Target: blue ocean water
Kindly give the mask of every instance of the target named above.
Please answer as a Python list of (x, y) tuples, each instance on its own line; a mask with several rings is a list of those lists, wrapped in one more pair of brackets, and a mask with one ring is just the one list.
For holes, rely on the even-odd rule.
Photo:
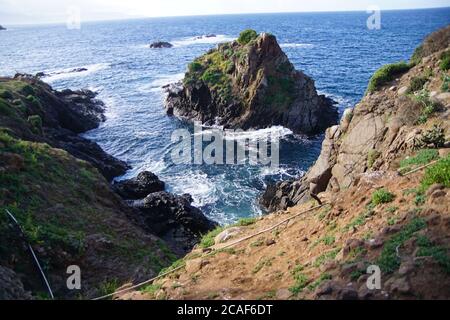
[[(267, 183), (300, 175), (310, 167), (320, 152), (322, 136), (305, 138), (291, 135), (284, 136), (281, 147), (281, 166), (278, 171), (256, 166), (218, 166), (192, 165), (176, 166), (171, 161), (170, 152), (174, 146), (170, 140), (173, 131), (180, 128), (191, 128), (191, 125), (165, 115), (163, 104), (164, 95), (161, 86), (182, 78), (188, 63), (220, 42), (235, 39), (242, 30), (249, 28), (274, 34), (295, 66), (315, 79), (318, 90), (334, 98), (339, 104), (340, 110), (354, 106), (362, 97), (370, 77), (381, 65), (407, 59), (427, 34), (450, 23), (450, 8), (438, 9), (382, 12), (382, 30), (368, 30), (365, 23), (370, 14), (363, 12), (237, 15), (198, 17), (158, 18), (138, 20), (83, 23), (80, 30), (68, 30), (65, 25), (13, 26), (0, 33), (0, 75), (12, 75), (18, 72), (34, 73), (42, 71), (55, 72), (45, 80), (57, 88), (89, 88), (99, 92), (99, 97), (107, 104), (107, 120), (101, 127), (85, 135), (100, 144), (106, 151), (131, 164), (133, 168), (125, 177), (131, 177), (143, 170), (153, 171), (167, 182), (169, 190), (176, 193), (192, 193), (196, 204), (210, 217), (222, 223), (230, 223), (241, 217), (257, 215), (262, 212), (256, 201)], [(148, 48), (148, 44), (157, 40), (171, 41), (176, 47), (169, 49), (153, 50)], [(211, 33), (219, 35), (215, 38), (199, 40), (195, 37)], [(76, 73), (69, 70), (83, 66), (87, 71)]]

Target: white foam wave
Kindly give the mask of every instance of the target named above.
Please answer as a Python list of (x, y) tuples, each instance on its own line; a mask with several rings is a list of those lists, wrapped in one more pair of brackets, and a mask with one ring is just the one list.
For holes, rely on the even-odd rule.
[(207, 174), (199, 171), (191, 171), (180, 175), (174, 176), (166, 180), (171, 187), (170, 191), (176, 194), (183, 194), (187, 193), (191, 195), (194, 201), (193, 205), (197, 207), (202, 207), (209, 204), (213, 204), (218, 201), (217, 191), (216, 187), (216, 183), (209, 178)]
[(184, 73), (179, 73), (177, 74), (160, 75), (154, 80), (150, 83), (143, 85), (139, 86), (137, 89), (140, 93), (158, 92), (162, 91), (162, 87), (169, 84), (174, 83), (183, 79), (185, 75)]
[(69, 68), (49, 71), (44, 71), (44, 75), (43, 79), (47, 82), (53, 82), (59, 80), (77, 77), (83, 77), (102, 70), (109, 68), (111, 66), (107, 63), (100, 63), (78, 67)]
[(194, 45), (205, 44), (217, 44), (221, 43), (228, 42), (235, 40), (236, 38), (225, 35), (217, 35), (214, 37), (199, 36), (184, 38), (179, 40), (175, 40), (170, 43), (175, 46), (173, 47), (178, 47)]
[(314, 46), (313, 44), (301, 43), (284, 43), (280, 45), (283, 48), (313, 48)]
[(260, 172), (260, 176), (263, 178), (268, 176), (272, 176), (279, 175), (286, 176), (290, 178), (296, 178), (296, 177), (304, 175), (304, 172), (302, 171), (295, 175), (290, 172), (288, 168), (279, 166), (280, 167), (265, 167), (261, 168)]
[[(250, 140), (273, 138), (281, 138), (294, 134), (291, 130), (286, 128), (282, 126), (274, 126), (269, 128), (254, 130), (242, 131), (228, 130), (226, 129), (223, 131), (224, 135), (224, 140), (234, 141), (245, 140), (247, 139)], [(193, 135), (195, 136), (203, 135), (207, 134), (211, 134), (218, 131), (222, 131), (224, 129), (221, 127), (217, 127), (206, 126), (202, 127), (207, 129), (201, 131), (203, 132), (198, 132)]]

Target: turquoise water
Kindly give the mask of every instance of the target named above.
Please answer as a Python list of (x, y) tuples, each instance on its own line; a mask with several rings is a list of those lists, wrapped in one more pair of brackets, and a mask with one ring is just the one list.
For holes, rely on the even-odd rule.
[[(191, 125), (165, 115), (163, 104), (164, 95), (161, 86), (181, 78), (188, 63), (220, 42), (232, 40), (244, 29), (249, 28), (276, 35), (282, 47), (296, 67), (315, 79), (318, 90), (334, 98), (339, 104), (340, 110), (353, 106), (360, 100), (372, 73), (383, 64), (408, 59), (415, 48), (426, 35), (450, 22), (450, 9), (442, 9), (382, 12), (382, 30), (368, 30), (365, 23), (369, 15), (364, 12), (238, 15), (199, 17), (162, 18), (111, 22), (84, 23), (80, 30), (67, 30), (64, 25), (13, 27), (0, 33), (0, 75), (12, 75), (16, 72), (36, 73), (42, 71), (54, 73), (45, 80), (57, 88), (89, 88), (97, 91), (107, 106), (107, 121), (99, 128), (85, 135), (97, 142), (108, 152), (134, 166), (126, 177), (131, 177), (143, 170), (153, 171), (167, 182), (169, 190), (176, 193), (191, 193), (197, 205), (210, 217), (222, 223), (229, 223), (239, 218), (261, 214), (257, 199), (268, 182), (300, 176), (318, 157), (323, 136), (305, 137), (285, 135), (281, 147), (281, 166), (278, 171), (256, 166), (239, 166), (173, 165), (170, 155), (173, 145), (170, 141), (173, 130), (181, 128), (191, 129)], [(148, 44), (157, 40), (171, 41), (176, 47), (170, 49), (150, 50)], [(219, 36), (198, 41), (195, 37), (212, 33)], [(70, 70), (84, 66), (88, 71), (75, 73)], [(272, 130), (281, 132), (281, 127)]]

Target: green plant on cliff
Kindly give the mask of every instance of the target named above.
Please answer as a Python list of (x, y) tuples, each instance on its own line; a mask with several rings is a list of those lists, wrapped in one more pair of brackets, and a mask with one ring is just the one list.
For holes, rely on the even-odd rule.
[(425, 146), (433, 145), (436, 148), (440, 148), (444, 146), (445, 142), (445, 132), (443, 128), (439, 125), (435, 123), (432, 128), (423, 133), (420, 139), (421, 144)]
[(431, 186), (438, 183), (443, 185), (448, 188), (450, 188), (450, 154), (448, 156), (442, 159), (434, 165), (427, 169), (421, 183), (421, 189), (425, 191)]
[(384, 204), (392, 202), (395, 198), (395, 195), (383, 188), (376, 191), (372, 194), (372, 203), (375, 205)]
[(441, 91), (444, 92), (449, 92), (450, 90), (449, 91), (450, 85), (450, 76), (446, 75), (443, 75), (442, 78), (443, 83), (442, 83), (441, 87)]
[(249, 29), (240, 33), (240, 35), (237, 41), (242, 45), (248, 44), (251, 41), (257, 38), (258, 36), (257, 32), (255, 30)]
[(426, 123), (431, 116), (439, 109), (439, 105), (431, 100), (429, 91), (425, 89), (422, 89), (422, 90), (416, 93), (414, 97), (422, 106), (422, 111), (420, 116), (418, 120), (418, 124), (422, 124)]
[(423, 45), (417, 47), (414, 52), (410, 60), (411, 65), (416, 65), (420, 63), (423, 57), (424, 51)]
[(422, 76), (412, 77), (410, 84), (408, 88), (408, 93), (413, 93), (419, 91), (423, 89), (428, 80), (428, 77)]
[(381, 153), (378, 151), (373, 149), (369, 151), (367, 159), (367, 165), (369, 169), (371, 169), (375, 163), (377, 159), (381, 156)]
[(398, 249), (417, 232), (425, 228), (426, 227), (426, 223), (423, 219), (419, 218), (415, 218), (399, 232), (386, 242), (377, 263), (381, 268), (382, 272), (391, 273), (395, 271), (399, 268), (400, 264), (400, 259), (397, 254)]
[(450, 69), (450, 49), (449, 51), (445, 51), (441, 56), (440, 68), (442, 71), (446, 71)]
[(432, 149), (425, 149), (417, 152), (415, 156), (410, 157), (406, 158), (400, 162), (400, 170), (403, 174), (404, 173), (408, 172), (419, 166), (425, 165), (431, 162), (432, 161), (439, 159), (439, 154), (438, 150)]
[(389, 64), (384, 66), (377, 70), (370, 80), (367, 91), (369, 93), (375, 92), (379, 89), (384, 85), (393, 80), (398, 76), (406, 72), (410, 69), (410, 65), (404, 62), (398, 62), (400, 63)]
[(32, 131), (36, 134), (42, 134), (42, 120), (40, 116), (38, 115), (33, 115), (29, 117), (28, 118), (28, 122), (31, 126), (32, 127)]

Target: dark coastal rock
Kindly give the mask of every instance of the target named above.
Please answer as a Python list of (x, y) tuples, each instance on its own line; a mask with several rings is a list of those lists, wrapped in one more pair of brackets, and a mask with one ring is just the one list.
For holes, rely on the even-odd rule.
[(172, 246), (175, 250), (187, 252), (198, 242), (202, 235), (207, 233), (218, 225), (204, 216), (200, 210), (192, 206), (192, 197), (188, 195), (177, 196), (166, 192), (158, 192), (148, 195), (144, 200), (136, 201), (132, 205), (138, 209), (145, 225), (149, 231), (159, 236)]
[(150, 48), (172, 48), (173, 46), (172, 44), (168, 42), (158, 41), (159, 42), (155, 42), (151, 44), (150, 43)]
[(0, 266), (0, 300), (31, 300), (32, 298), (31, 294), (25, 290), (22, 281), (18, 275), (12, 270), (6, 267)]
[(73, 69), (56, 72), (47, 73), (45, 72), (40, 72), (36, 73), (35, 77), (41, 78), (55, 75), (71, 73), (77, 73), (84, 72), (88, 71), (88, 69), (83, 67), (78, 67), (80, 68), (75, 68)]
[(236, 41), (219, 45), (217, 49), (213, 49), (203, 56), (198, 58), (191, 64), (183, 82), (167, 87), (166, 109), (168, 114), (199, 121), (207, 125), (220, 125), (226, 128), (255, 129), (264, 128), (276, 125), (282, 125), (298, 133), (312, 134), (322, 132), (337, 121), (337, 111), (332, 101), (324, 96), (317, 94), (314, 81), (302, 72), (296, 70), (280, 47), (275, 37), (268, 34), (262, 34), (258, 37), (255, 32), (255, 37), (246, 43)]
[(214, 38), (218, 36), (214, 34), (208, 34), (206, 35), (196, 37), (196, 39), (201, 40), (201, 39), (210, 38)]
[(8, 30), (6, 28), (1, 25), (0, 26), (0, 31), (3, 30)]
[[(8, 122), (8, 127), (19, 137), (29, 140), (47, 143), (51, 146), (65, 150), (77, 158), (90, 162), (110, 181), (116, 177), (124, 174), (130, 167), (125, 163), (104, 152), (98, 144), (82, 137), (78, 134), (97, 128), (105, 120), (104, 111), (104, 104), (96, 98), (97, 93), (87, 90), (70, 90), (56, 91), (37, 77), (25, 74), (18, 74), (12, 79), (24, 82), (23, 96), (12, 96), (13, 100), (26, 107), (26, 114), (22, 115), (25, 119), (32, 116), (39, 120), (41, 126), (38, 131), (30, 125), (30, 127), (25, 126), (21, 123)], [(10, 81), (12, 78), (4, 78), (0, 81)]]
[(160, 180), (156, 175), (150, 172), (142, 172), (135, 178), (118, 182), (113, 185), (113, 189), (124, 199), (129, 200), (137, 200), (142, 199), (148, 196), (149, 194), (157, 192), (164, 191), (165, 187), (165, 183)]

